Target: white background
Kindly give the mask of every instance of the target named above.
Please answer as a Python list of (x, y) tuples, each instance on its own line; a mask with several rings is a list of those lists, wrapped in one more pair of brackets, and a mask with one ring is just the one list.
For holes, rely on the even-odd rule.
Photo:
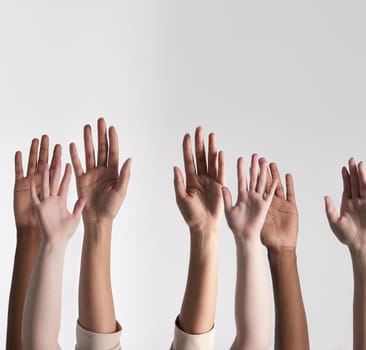
[[(33, 1), (2, 1), (0, 7), (0, 58), (1, 170), (0, 175), (1, 207), (1, 236), (0, 347), (5, 343), (7, 307), (16, 237), (12, 210), (13, 156), (16, 150), (22, 150), (26, 157), (31, 139), (47, 133), (53, 143), (64, 144), (64, 161), (69, 161), (68, 144), (75, 140), (81, 152), (83, 124), (92, 122), (94, 130), (97, 117), (104, 116), (108, 123), (116, 126), (120, 137), (121, 160), (133, 156), (132, 175), (126, 200), (114, 226), (113, 241), (112, 274), (116, 313), (124, 328), (122, 340), (124, 349), (168, 349), (173, 333), (174, 320), (179, 310), (185, 285), (189, 248), (189, 233), (176, 207), (173, 188), (173, 165), (182, 166), (181, 141), (184, 133), (194, 131), (195, 126), (202, 125), (206, 133), (216, 131), (219, 147), (225, 150), (228, 170), (228, 185), (236, 190), (235, 160), (241, 154), (247, 159), (254, 151), (278, 163), (281, 172), (290, 171), (294, 174), (300, 218), (298, 260), (312, 349), (350, 349), (352, 341), (352, 271), (349, 253), (330, 232), (324, 215), (323, 196), (328, 193), (339, 203), (341, 187), (340, 169), (350, 156), (365, 158), (366, 23), (364, 2), (331, 0), (301, 1), (129, 1)], [(219, 288), (217, 307), (216, 349), (229, 349), (235, 333), (233, 309), (235, 280), (235, 253), (232, 235), (223, 221), (220, 243)], [(64, 273), (63, 310), (60, 343), (64, 349), (73, 349), (77, 309), (77, 290), (82, 231), (80, 227), (68, 247)], [(69, 196), (71, 206), (75, 199), (75, 185)]]

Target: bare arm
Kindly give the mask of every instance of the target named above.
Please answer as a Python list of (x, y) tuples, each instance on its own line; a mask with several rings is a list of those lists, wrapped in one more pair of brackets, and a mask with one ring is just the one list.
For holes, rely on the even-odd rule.
[(58, 341), (61, 313), (61, 294), (62, 276), (64, 256), (67, 243), (75, 231), (80, 220), (83, 207), (85, 202), (79, 199), (72, 214), (66, 208), (67, 195), (71, 173), (70, 165), (66, 166), (65, 173), (60, 184), (61, 160), (58, 159), (54, 173), (50, 175), (47, 164), (44, 168), (40, 195), (37, 194), (35, 183), (31, 181), (31, 190), (32, 200), (36, 210), (42, 237), (38, 255), (33, 271), (24, 306), (22, 334), (23, 349), (36, 350), (46, 350), (59, 349)]
[(276, 180), (272, 181), (270, 193), (265, 196), (267, 164), (264, 159), (260, 159), (260, 170), (258, 174), (258, 157), (255, 153), (252, 157), (250, 172), (250, 182), (248, 186), (244, 171), (243, 158), (238, 159), (238, 200), (233, 207), (232, 198), (228, 188), (223, 189), (226, 216), (228, 224), (233, 232), (236, 244), (237, 258), (237, 277), (235, 303), (236, 337), (232, 346), (231, 350), (267, 350), (270, 344), (272, 329), (272, 315), (269, 280), (267, 275), (263, 250), (260, 238), (261, 230), (268, 210), (271, 203), (276, 185)]
[(21, 335), (24, 302), (34, 264), (35, 264), (41, 237), (39, 227), (36, 218), (36, 214), (31, 202), (30, 189), (30, 180), (33, 179), (38, 187), (41, 181), (41, 173), (40, 169), (48, 162), (49, 142), (48, 136), (44, 135), (42, 138), (40, 149), (38, 153), (39, 139), (34, 139), (31, 144), (26, 175), (24, 175), (22, 163), (22, 152), (16, 152), (15, 157), (15, 174), (14, 197), (14, 211), (17, 233), (17, 241), (14, 261), (13, 274), (9, 300), (6, 349), (11, 350), (22, 350)]
[(338, 214), (334, 204), (330, 197), (325, 197), (326, 211), (329, 223), (332, 230), (340, 241), (349, 247), (352, 260), (354, 279), (353, 323), (353, 346), (354, 350), (366, 349), (366, 244), (366, 171), (363, 163), (361, 162), (357, 165), (352, 157), (349, 161), (349, 171), (344, 166), (342, 170), (343, 186), (343, 193), (340, 214)]
[(306, 316), (301, 291), (299, 276), (297, 271), (296, 248), (296, 244), (298, 232), (298, 215), (296, 205), (293, 181), (291, 174), (286, 174), (286, 193), (284, 192), (276, 164), (272, 163), (270, 166), (270, 172), (268, 178), (276, 179), (278, 184), (261, 235), (263, 243), (267, 246), (272, 278), (275, 303), (275, 310), (276, 314), (275, 323), (275, 349), (282, 350), (304, 349), (309, 349), (309, 341)]
[(125, 197), (130, 174), (131, 159), (127, 159), (119, 171), (119, 151), (117, 134), (114, 127), (110, 127), (108, 136), (104, 119), (98, 119), (98, 148), (97, 159), (95, 159), (91, 128), (88, 124), (84, 129), (84, 136), (86, 171), (83, 171), (77, 152), (75, 144), (70, 145), (71, 157), (76, 177), (78, 194), (87, 201), (83, 212), (84, 234), (79, 285), (79, 322), (82, 327), (96, 333), (116, 333), (117, 327), (113, 299), (110, 271), (111, 239), (113, 221), (119, 210)]
[(224, 181), (224, 160), (223, 153), (216, 150), (216, 136), (210, 133), (209, 142), (208, 161), (206, 155), (204, 144), (202, 127), (196, 129), (195, 141), (196, 167), (193, 158), (190, 135), (185, 135), (183, 142), (183, 150), (186, 178), (186, 186), (184, 183), (183, 176), (179, 168), (174, 169), (176, 199), (179, 208), (189, 228), (191, 241), (190, 261), (186, 288), (178, 321), (179, 326), (184, 332), (192, 334), (201, 334), (210, 331), (214, 326), (217, 286), (217, 251), (219, 227), (222, 215), (223, 206), (221, 188)]

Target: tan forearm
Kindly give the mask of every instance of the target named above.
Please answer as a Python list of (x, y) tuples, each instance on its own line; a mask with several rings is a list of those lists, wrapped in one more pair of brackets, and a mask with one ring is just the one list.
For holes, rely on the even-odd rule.
[(366, 348), (366, 335), (365, 331), (366, 325), (366, 253), (364, 252), (353, 250), (351, 248), (351, 254), (353, 266), (354, 282), (354, 291), (353, 314), (353, 350), (362, 350)]
[(110, 269), (111, 236), (112, 228), (112, 223), (85, 225), (85, 229), (82, 253), (79, 287), (79, 321), (82, 327), (88, 330), (99, 333), (112, 333), (116, 331), (116, 322), (111, 284)]
[(214, 325), (217, 289), (217, 260), (218, 236), (216, 232), (204, 235), (199, 232), (191, 232), (190, 261), (186, 288), (179, 318), (179, 325), (185, 333), (196, 334), (200, 334), (205, 333), (212, 329)]

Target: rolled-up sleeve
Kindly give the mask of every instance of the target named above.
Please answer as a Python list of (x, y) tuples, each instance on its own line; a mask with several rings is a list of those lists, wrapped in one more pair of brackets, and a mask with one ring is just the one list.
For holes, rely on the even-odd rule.
[(118, 330), (114, 333), (105, 334), (95, 333), (87, 330), (81, 327), (79, 323), (77, 323), (76, 331), (76, 335), (77, 343), (75, 349), (78, 350), (122, 350), (120, 343), (121, 329), (121, 325), (117, 322), (116, 330)]
[(171, 346), (170, 350), (214, 350), (214, 333), (215, 329), (214, 328), (208, 332), (203, 334), (196, 335), (188, 334), (181, 330), (176, 323), (175, 327), (174, 340)]

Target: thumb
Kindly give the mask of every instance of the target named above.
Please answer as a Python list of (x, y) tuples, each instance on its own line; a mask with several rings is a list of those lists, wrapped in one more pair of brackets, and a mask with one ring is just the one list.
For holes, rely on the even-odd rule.
[(81, 215), (86, 203), (86, 199), (84, 198), (79, 198), (76, 202), (74, 206), (73, 213), (74, 216), (78, 219), (80, 219)]
[(225, 212), (228, 212), (232, 207), (232, 196), (230, 191), (228, 187), (223, 186), (222, 189), (223, 198), (224, 204)]
[(336, 209), (333, 201), (329, 196), (325, 196), (324, 198), (325, 202), (325, 207), (326, 213), (329, 223), (331, 226), (336, 224), (339, 219), (339, 216)]
[(183, 176), (179, 168), (178, 167), (174, 167), (174, 186), (176, 197), (177, 198), (181, 198), (185, 197), (186, 193), (186, 191), (184, 183)]

